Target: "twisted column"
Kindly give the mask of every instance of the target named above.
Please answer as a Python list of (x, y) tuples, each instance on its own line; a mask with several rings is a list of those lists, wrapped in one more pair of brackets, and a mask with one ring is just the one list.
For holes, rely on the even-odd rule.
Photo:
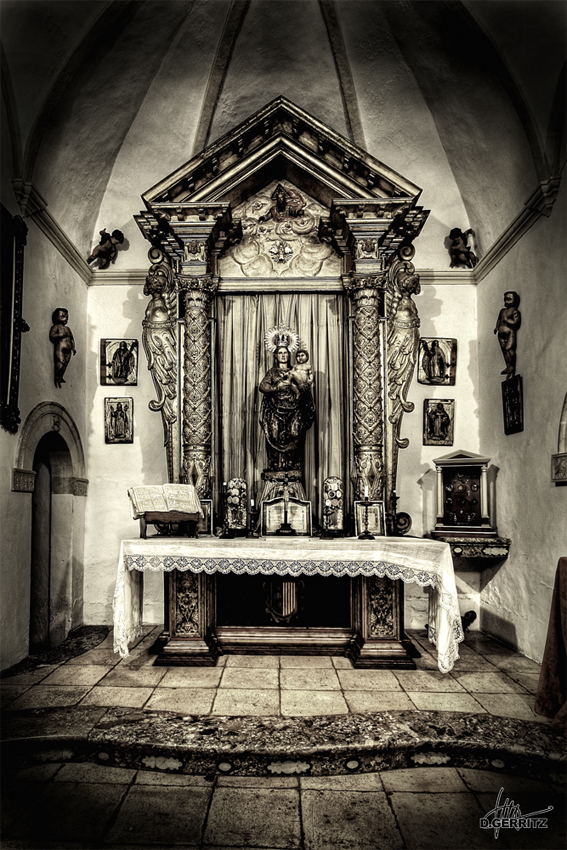
[(218, 280), (212, 276), (194, 277), (177, 275), (178, 289), (184, 293), (185, 318), (183, 393), (183, 482), (194, 484), (200, 498), (209, 498), (211, 488), (210, 475), (212, 440), (211, 369), (211, 332), (209, 311), (212, 297), (218, 286)]
[(381, 346), (380, 341), (380, 307), (382, 296), (383, 279), (382, 275), (365, 277), (353, 275), (345, 281), (345, 287), (353, 301), (354, 309), (353, 435), (354, 439), (354, 460), (356, 472), (355, 494), (358, 499), (364, 498), (367, 486), (369, 499), (383, 499), (383, 483), (384, 447), (383, 443), (384, 423)]

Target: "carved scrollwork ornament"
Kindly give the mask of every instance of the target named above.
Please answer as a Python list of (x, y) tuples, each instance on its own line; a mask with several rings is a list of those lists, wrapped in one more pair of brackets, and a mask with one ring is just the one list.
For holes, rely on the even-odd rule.
[(157, 248), (152, 248), (149, 253), (150, 259), (154, 260), (147, 276), (143, 294), (151, 297), (143, 321), (142, 341), (158, 398), (149, 402), (149, 409), (161, 412), (170, 480), (173, 480), (173, 463), (174, 443), (172, 430), (178, 414), (177, 385), (177, 344), (175, 330), (175, 297), (172, 284), (172, 269), (166, 256)]
[[(389, 268), (387, 280), (386, 299), (386, 312), (388, 320), (388, 331), (387, 342), (388, 346), (387, 363), (388, 387), (387, 445), (388, 493), (392, 494), (395, 489), (399, 448), (406, 448), (409, 444), (409, 440), (399, 438), (403, 414), (413, 411), (415, 405), (406, 399), (415, 367), (419, 343), (419, 331), (420, 321), (416, 306), (411, 297), (420, 293), (419, 275), (415, 271), (414, 265), (410, 261), (395, 260)], [(387, 505), (387, 512), (392, 513), (392, 505)]]

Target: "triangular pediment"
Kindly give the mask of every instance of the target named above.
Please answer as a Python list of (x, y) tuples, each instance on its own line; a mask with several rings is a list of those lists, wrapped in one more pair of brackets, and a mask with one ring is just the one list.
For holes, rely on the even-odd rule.
[(421, 192), (420, 188), (283, 97), (279, 97), (211, 145), (141, 196), (149, 210), (156, 204), (229, 202), (233, 208), (272, 182), (288, 180), (293, 185), (300, 186), (322, 205), (329, 208), (333, 199), (391, 199), (398, 201), (403, 198), (415, 204)]
[(448, 465), (469, 464), (484, 465), (490, 463), (490, 458), (475, 453), (460, 449), (458, 449), (440, 458), (434, 459), (433, 463), (440, 466)]

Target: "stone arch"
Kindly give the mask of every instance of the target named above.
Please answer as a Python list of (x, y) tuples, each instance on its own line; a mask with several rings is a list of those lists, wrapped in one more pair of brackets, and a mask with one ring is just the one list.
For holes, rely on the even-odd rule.
[(20, 434), (17, 457), (17, 465), (13, 472), (12, 490), (22, 492), (33, 492), (35, 477), (33, 469), (33, 461), (36, 449), (42, 437), (51, 432), (59, 433), (67, 445), (70, 455), (71, 463), (66, 480), (61, 480), (58, 485), (61, 489), (57, 492), (67, 492), (79, 496), (86, 496), (88, 481), (86, 477), (85, 457), (79, 432), (72, 418), (63, 406), (54, 402), (45, 402), (37, 405), (29, 414), (23, 426)]
[(85, 499), (88, 481), (85, 476), (85, 459), (80, 435), (72, 418), (65, 408), (55, 402), (46, 402), (36, 406), (28, 416), (21, 432), (17, 455), (17, 467), (13, 471), (12, 489), (32, 495), (31, 528), (31, 546), (29, 570), (30, 630), (30, 649), (34, 651), (61, 643), (72, 629), (82, 625), (83, 610), (84, 542)]

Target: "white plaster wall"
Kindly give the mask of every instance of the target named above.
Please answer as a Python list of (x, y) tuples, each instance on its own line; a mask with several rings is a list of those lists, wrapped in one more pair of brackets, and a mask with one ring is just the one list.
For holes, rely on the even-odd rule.
[[(85, 389), (87, 289), (85, 285), (32, 221), (28, 219), (28, 232), (24, 263), (23, 315), (31, 329), (22, 336), (19, 406), (22, 423), (18, 434), (10, 435), (0, 428), (0, 448), (2, 460), (2, 486), (0, 490), (0, 514), (2, 522), (0, 618), (2, 623), (0, 665), (3, 670), (28, 655), (30, 592), (31, 527), (31, 494), (10, 491), (12, 471), (15, 466), (22, 426), (30, 412), (41, 402), (53, 401), (63, 406), (74, 420), (85, 449)], [(57, 307), (66, 307), (70, 313), (69, 324), (75, 338), (77, 353), (71, 360), (65, 374), (66, 383), (58, 390), (53, 383), (53, 345), (49, 339), (52, 312)], [(82, 521), (80, 517), (81, 506), (77, 505), (78, 516), (74, 537), (76, 549), (72, 557), (81, 561), (75, 565), (80, 569), (83, 555)]]
[[(567, 387), (567, 360), (565, 346), (567, 335), (567, 300), (565, 296), (565, 180), (561, 192), (549, 219), (541, 218), (480, 285), (478, 295), (479, 322), (481, 447), (498, 470), (497, 487), (497, 521), (500, 534), (512, 539), (509, 557), (499, 568), (483, 571), (481, 590), (481, 628), (512, 644), (529, 657), (541, 660), (545, 642), (557, 559), (567, 554), (567, 488), (550, 482), (550, 455), (556, 451), (561, 410)], [(524, 403), (524, 432), (505, 436), (502, 423), (501, 371), (505, 364), (493, 330), (505, 290), (516, 290), (521, 296), (522, 325), (518, 333), (517, 372), (523, 379)]]
[[(455, 387), (441, 387), (419, 384), (415, 374), (407, 397), (416, 405), (413, 412), (404, 414), (401, 437), (410, 439), (409, 447), (399, 450), (397, 492), (400, 497), (398, 509), (409, 513), (413, 522), (410, 535), (420, 537), (428, 534), (434, 529), (436, 518), (436, 476), (433, 460), (458, 449), (479, 453), (479, 407), (478, 347), (476, 340), (476, 316), (477, 286), (469, 283), (446, 285), (425, 284), (414, 300), (418, 307), (421, 323), (420, 334), (425, 337), (457, 338), (457, 363)], [(455, 399), (454, 445), (450, 447), (423, 446), (423, 408), (425, 399)], [(428, 590), (416, 585), (405, 585), (405, 625), (409, 628), (423, 628), (427, 620)], [(480, 601), (478, 573), (466, 572), (457, 574), (457, 586), (461, 611), (474, 610), (478, 613)], [(421, 255), (419, 248), (414, 261), (418, 269)], [(472, 628), (479, 628), (478, 617)]]
[[(156, 397), (142, 345), (142, 322), (147, 301), (140, 286), (96, 285), (88, 289), (88, 327), (87, 414), (89, 421), (88, 446), (90, 485), (86, 521), (84, 600), (85, 624), (112, 624), (112, 602), (121, 540), (139, 536), (139, 523), (132, 520), (127, 489), (134, 485), (167, 482), (167, 468), (160, 414), (148, 410), (148, 402)], [(138, 386), (100, 386), (100, 342), (101, 338), (136, 338), (139, 342)], [(131, 397), (134, 404), (134, 443), (106, 445), (104, 435), (104, 401), (105, 397)], [(163, 623), (163, 578), (161, 574), (145, 573), (144, 618), (146, 622)]]

